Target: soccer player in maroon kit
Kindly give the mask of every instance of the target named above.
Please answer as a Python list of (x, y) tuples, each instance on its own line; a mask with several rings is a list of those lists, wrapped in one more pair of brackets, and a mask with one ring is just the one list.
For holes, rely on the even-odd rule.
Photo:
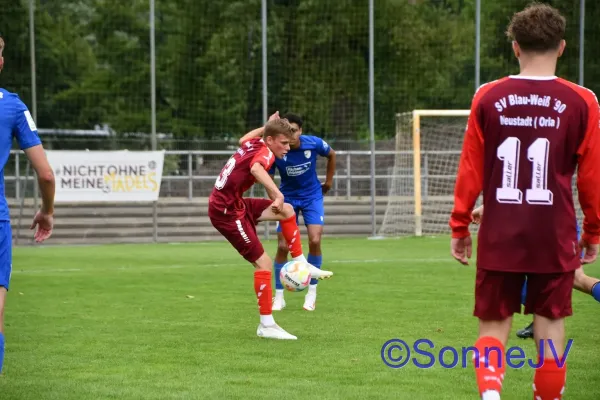
[[(284, 203), (284, 197), (268, 173), (274, 162), (274, 157), (281, 158), (290, 150), (289, 144), (295, 130), (286, 119), (280, 119), (277, 112), (269, 120), (264, 128), (263, 138), (255, 137), (249, 140), (240, 139), (240, 147), (225, 165), (217, 179), (209, 200), (208, 214), (212, 224), (248, 262), (254, 265), (254, 288), (258, 300), (260, 315), (260, 323), (257, 330), (258, 337), (295, 340), (297, 337), (288, 333), (276, 324), (272, 315), (272, 261), (265, 251), (256, 233), (256, 225), (262, 221), (279, 221), (283, 235), (289, 247), (293, 260), (307, 261), (303, 254), (300, 233), (293, 208), (290, 204)], [(270, 199), (258, 198), (243, 198), (243, 194), (256, 182), (261, 183), (265, 188)], [(312, 278), (321, 279), (332, 277), (333, 273), (319, 269), (309, 264)]]
[[(544, 362), (534, 373), (533, 398), (537, 400), (562, 399), (566, 380), (566, 364), (557, 363), (548, 343), (550, 339), (559, 361), (563, 356), (565, 345), (564, 318), (572, 315), (571, 298), (575, 271), (584, 263), (595, 262), (600, 242), (600, 106), (593, 92), (555, 76), (557, 59), (564, 51), (565, 19), (557, 10), (547, 5), (535, 4), (514, 15), (507, 31), (520, 65), (520, 74), (508, 76), (481, 86), (474, 96), (464, 140), (455, 189), (455, 201), (450, 220), (452, 230), (451, 253), (460, 263), (467, 264), (472, 252), (469, 228), (473, 207), (482, 191), (486, 217), (481, 222), (478, 238), (474, 315), (479, 318), (479, 337), (474, 346), (482, 357), (474, 359), (478, 390), (483, 400), (499, 400), (505, 373), (505, 348), (511, 328), (513, 315), (521, 310), (521, 292), (525, 277), (529, 280), (524, 314), (534, 314), (534, 333), (538, 348), (538, 362)], [(579, 199), (584, 215), (582, 239), (577, 243), (576, 218), (571, 186), (576, 169)], [(538, 345), (544, 339), (544, 347)], [(580, 259), (581, 250), (586, 252)]]

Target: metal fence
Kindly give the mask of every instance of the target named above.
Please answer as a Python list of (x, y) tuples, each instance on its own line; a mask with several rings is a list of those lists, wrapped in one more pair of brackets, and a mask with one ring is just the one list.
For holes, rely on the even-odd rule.
[[(475, 89), (482, 83), (519, 71), (511, 46), (504, 33), (512, 13), (523, 9), (530, 0), (348, 0), (326, 1), (304, 0), (131, 0), (127, 2), (83, 0), (0, 0), (4, 18), (2, 34), (6, 44), (1, 85), (19, 95), (31, 110), (47, 149), (169, 150), (167, 175), (160, 196), (206, 196), (209, 184), (230, 145), (245, 132), (262, 124), (274, 110), (299, 112), (305, 119), (304, 133), (321, 136), (341, 152), (334, 192), (339, 196), (359, 195), (375, 197), (386, 194), (394, 156), (383, 152), (395, 151), (396, 115), (418, 109), (468, 109)], [(600, 46), (600, 2), (577, 0), (547, 0), (567, 17), (567, 50), (559, 61), (557, 74), (600, 93), (600, 53), (592, 51)], [(423, 197), (433, 190), (448, 189), (454, 172), (427, 174), (427, 154), (424, 154)], [(22, 158), (6, 168), (7, 194), (19, 196), (18, 177), (26, 171), (26, 164)], [(459, 150), (455, 145), (444, 150)]]
[[(371, 151), (337, 151), (337, 167), (329, 195), (340, 198), (363, 197), (368, 198), (372, 192), (371, 188), (375, 187), (374, 196), (385, 197), (390, 195), (391, 181), (396, 180), (397, 187), (394, 196), (414, 196), (412, 170), (394, 171), (396, 156), (403, 155), (412, 159), (412, 151), (378, 150), (374, 151), (375, 167), (375, 174), (371, 177)], [(216, 178), (232, 152), (221, 150), (206, 151), (191, 150), (187, 151), (165, 151), (165, 164), (159, 198), (175, 197), (191, 199), (210, 196)], [(39, 197), (37, 184), (34, 183), (35, 177), (22, 151), (13, 150), (5, 171), (5, 191), (7, 198), (18, 200), (24, 198)], [(428, 196), (452, 196), (452, 185), (438, 183), (442, 181), (452, 181), (455, 177), (455, 169), (447, 169), (441, 172), (429, 173), (432, 169), (430, 159), (442, 155), (459, 159), (460, 149), (441, 151), (422, 151), (422, 187), (423, 199), (427, 200)], [(321, 180), (325, 179), (326, 161), (318, 163), (318, 175)], [(262, 186), (255, 186), (252, 195), (262, 196), (266, 195)], [(274, 179), (279, 183), (279, 177), (276, 173)]]

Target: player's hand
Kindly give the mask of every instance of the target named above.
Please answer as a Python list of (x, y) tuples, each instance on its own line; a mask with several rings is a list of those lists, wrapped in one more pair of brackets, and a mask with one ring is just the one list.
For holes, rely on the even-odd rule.
[(280, 119), (279, 112), (280, 111), (277, 111), (269, 117), (268, 121), (270, 121)]
[(584, 251), (583, 257), (581, 259), (581, 264), (589, 264), (595, 262), (599, 252), (600, 248), (600, 244), (591, 244), (586, 241), (582, 239), (579, 243), (579, 254), (581, 254), (581, 251)]
[(454, 238), (451, 239), (451, 253), (453, 257), (463, 265), (469, 265), (468, 259), (470, 259), (472, 255), (472, 240), (470, 236), (460, 239)]
[(283, 198), (278, 198), (272, 203), (271, 208), (272, 212), (275, 214), (280, 214), (283, 209), (284, 202)]
[(53, 215), (45, 213), (40, 210), (35, 215), (32, 223), (30, 229), (32, 230), (38, 227), (34, 234), (34, 238), (38, 243), (42, 242), (50, 237), (52, 233), (53, 227)]
[(480, 224), (483, 216), (483, 205), (482, 205), (473, 210), (471, 215), (472, 217), (472, 222), (476, 224)]
[(322, 189), (322, 193), (325, 194), (331, 189), (332, 183), (330, 182), (326, 182), (321, 185)]

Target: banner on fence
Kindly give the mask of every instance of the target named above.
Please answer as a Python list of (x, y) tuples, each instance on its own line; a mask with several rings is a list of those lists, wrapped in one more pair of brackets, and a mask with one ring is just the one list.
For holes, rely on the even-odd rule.
[(140, 152), (122, 151), (47, 151), (48, 160), (54, 171), (56, 182), (55, 202), (152, 202), (158, 199), (161, 184), (164, 160), (164, 151), (144, 151)]

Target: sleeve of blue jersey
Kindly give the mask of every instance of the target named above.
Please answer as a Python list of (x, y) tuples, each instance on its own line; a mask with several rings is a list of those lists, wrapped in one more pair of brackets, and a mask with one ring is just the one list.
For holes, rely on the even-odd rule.
[(16, 138), (20, 148), (23, 150), (41, 144), (41, 140), (39, 137), (35, 123), (28, 109), (18, 96), (14, 95), (15, 103), (15, 114), (13, 130), (13, 134)]
[(318, 154), (325, 157), (328, 156), (330, 151), (330, 147), (327, 142), (320, 138), (313, 136), (316, 146), (316, 150)]

